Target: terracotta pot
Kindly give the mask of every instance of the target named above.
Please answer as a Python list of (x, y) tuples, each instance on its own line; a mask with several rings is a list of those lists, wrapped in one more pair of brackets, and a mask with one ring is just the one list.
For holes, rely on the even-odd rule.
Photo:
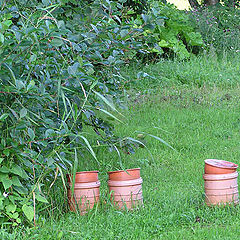
[(205, 173), (208, 174), (226, 174), (236, 172), (238, 165), (231, 162), (221, 160), (213, 159), (209, 159), (205, 160)]
[(142, 186), (142, 179), (140, 176), (140, 168), (135, 168), (137, 169), (130, 169), (126, 170), (126, 172), (123, 170), (118, 171), (108, 172), (109, 178), (108, 184), (109, 188), (109, 192), (110, 192), (113, 203), (117, 208), (124, 209), (125, 207), (130, 210), (131, 209), (142, 206), (143, 205)]
[(237, 178), (239, 173), (235, 172), (234, 173), (224, 174), (204, 174), (203, 176), (204, 180), (205, 194), (206, 195), (205, 200), (206, 204), (210, 206), (211, 205), (217, 205), (224, 204), (224, 205), (233, 203), (236, 204), (239, 202), (238, 187)]
[(75, 181), (73, 197), (71, 190), (72, 184), (71, 182), (72, 176), (68, 175), (67, 176), (69, 186), (68, 191), (68, 201), (70, 209), (70, 211), (77, 212), (75, 211), (79, 210), (81, 215), (85, 214), (90, 209), (94, 207), (94, 205), (98, 203), (99, 201), (100, 194), (99, 190), (100, 186), (100, 182), (98, 180), (98, 171), (91, 171), (87, 172), (77, 172), (76, 174)]
[[(100, 171), (84, 171), (80, 172), (76, 172), (75, 181), (77, 183), (79, 183), (94, 182), (98, 181), (98, 172)], [(74, 176), (70, 176), (68, 173), (67, 176), (68, 182), (72, 182), (72, 177)], [(71, 177), (71, 181), (70, 181), (70, 177)]]
[(140, 178), (140, 168), (136, 168), (134, 169), (127, 169), (125, 172), (124, 170), (114, 171), (108, 172), (109, 178), (109, 180), (114, 181), (124, 181), (136, 179)]

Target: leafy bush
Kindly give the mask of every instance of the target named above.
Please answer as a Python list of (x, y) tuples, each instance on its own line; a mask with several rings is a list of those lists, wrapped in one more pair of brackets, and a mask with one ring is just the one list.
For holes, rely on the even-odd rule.
[(218, 4), (219, 5), (209, 7), (205, 7), (197, 9), (193, 9), (191, 16), (195, 25), (200, 32), (208, 49), (212, 46), (219, 52), (225, 50), (229, 50), (238, 51), (240, 42), (240, 24), (239, 26), (240, 18), (240, 9), (236, 8), (229, 7)]
[[(36, 201), (39, 206), (43, 203), (47, 203), (46, 192), (43, 183), (44, 178), (47, 186), (54, 181), (54, 177), (73, 166), (72, 155), (75, 149), (79, 151), (88, 150), (91, 154), (97, 160), (89, 141), (86, 136), (85, 129), (90, 126), (100, 138), (97, 143), (119, 144), (119, 138), (115, 137), (112, 131), (113, 127), (104, 115), (112, 119), (116, 118), (109, 110), (116, 111), (111, 98), (115, 98), (119, 89), (118, 81), (113, 78), (109, 77), (108, 73), (120, 59), (116, 57), (121, 54), (114, 45), (115, 39), (104, 40), (105, 34), (111, 35), (111, 28), (107, 33), (106, 28), (110, 26), (111, 19), (99, 19), (97, 27), (91, 23), (82, 25), (77, 24), (78, 15), (73, 16), (72, 21), (66, 22), (57, 18), (61, 13), (61, 5), (48, 7), (40, 6), (36, 8), (20, 10), (15, 6), (10, 6), (2, 11), (0, 17), (0, 91), (1, 95), (0, 124), (1, 131), (0, 142), (0, 223), (10, 221), (14, 227), (24, 221), (22, 211), (30, 222), (37, 216)], [(49, 14), (59, 7), (58, 12), (54, 14)], [(121, 30), (115, 36), (121, 38)], [(93, 17), (91, 13), (87, 18)], [(88, 19), (83, 19), (87, 23)]]
[(146, 46), (145, 50), (152, 53), (161, 54), (168, 53), (169, 56), (173, 53), (181, 59), (189, 58), (191, 50), (195, 47), (199, 47), (203, 46), (203, 42), (200, 33), (196, 32), (191, 23), (190, 19), (186, 15), (184, 11), (181, 11), (175, 8), (174, 5), (168, 4), (164, 4), (157, 1), (153, 1), (150, 6), (149, 11), (145, 14), (143, 14), (132, 21), (135, 26), (143, 29), (143, 46)]

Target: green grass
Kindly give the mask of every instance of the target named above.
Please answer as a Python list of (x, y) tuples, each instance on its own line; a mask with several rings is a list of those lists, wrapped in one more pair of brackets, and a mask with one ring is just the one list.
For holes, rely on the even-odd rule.
[(220, 56), (217, 56), (214, 51), (211, 53), (192, 57), (190, 61), (184, 61), (180, 62), (176, 60), (164, 60), (160, 61), (156, 64), (151, 64), (144, 67), (140, 64), (133, 67), (132, 66), (124, 68), (123, 75), (125, 78), (125, 87), (134, 88), (138, 90), (150, 92), (161, 87), (166, 87), (173, 86), (177, 87), (182, 86), (196, 86), (201, 87), (206, 85), (211, 86), (217, 86), (223, 88), (227, 87), (229, 88), (234, 87), (239, 84), (240, 62), (240, 55), (235, 53), (224, 53)]
[[(100, 167), (92, 160), (82, 162), (81, 168), (100, 170), (102, 202), (99, 208), (95, 209), (85, 216), (79, 216), (73, 213), (64, 213), (64, 206), (63, 193), (60, 179), (56, 184), (52, 192), (52, 197), (56, 202), (55, 207), (50, 213), (50, 217), (45, 219), (38, 219), (38, 227), (19, 230), (12, 234), (12, 239), (162, 239), (239, 239), (240, 211), (240, 206), (214, 207), (208, 208), (204, 203), (204, 192), (202, 175), (204, 167), (204, 159), (211, 158), (222, 159), (240, 164), (240, 149), (239, 145), (240, 135), (240, 100), (238, 83), (239, 79), (239, 62), (235, 62), (235, 58), (227, 61), (228, 66), (223, 60), (207, 62), (206, 56), (199, 62), (194, 59), (190, 63), (184, 62), (180, 63), (167, 61), (151, 66), (146, 66), (144, 70), (156, 78), (150, 82), (145, 79), (136, 79), (138, 68), (133, 71), (129, 68), (125, 69), (125, 76), (128, 71), (132, 80), (128, 85), (136, 89), (129, 91), (128, 103), (129, 109), (124, 113), (126, 117), (124, 124), (118, 124), (116, 130), (119, 135), (137, 137), (138, 132), (145, 132), (160, 137), (173, 146), (175, 150), (171, 149), (155, 139), (148, 136), (144, 138), (147, 148), (139, 148), (134, 155), (122, 154), (122, 163), (125, 168), (141, 167), (141, 173), (143, 181), (144, 208), (138, 211), (124, 212), (115, 210), (108, 201), (107, 188), (107, 170), (121, 169), (116, 152), (110, 153), (106, 149), (97, 151), (99, 160), (104, 163)], [(194, 73), (201, 73), (202, 82), (201, 87), (195, 82), (182, 83), (176, 76), (181, 74), (191, 79), (198, 78)], [(168, 88), (160, 79), (171, 78)], [(222, 81), (217, 81), (216, 76), (221, 72), (224, 77)], [(207, 80), (204, 83), (204, 78), (208, 76)]]

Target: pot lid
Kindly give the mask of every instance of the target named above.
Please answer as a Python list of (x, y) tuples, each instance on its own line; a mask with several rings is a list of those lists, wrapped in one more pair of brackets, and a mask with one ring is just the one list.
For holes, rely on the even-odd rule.
[(204, 161), (206, 162), (205, 163), (212, 166), (220, 168), (234, 169), (238, 168), (238, 165), (234, 163), (222, 160), (212, 159), (208, 159)]

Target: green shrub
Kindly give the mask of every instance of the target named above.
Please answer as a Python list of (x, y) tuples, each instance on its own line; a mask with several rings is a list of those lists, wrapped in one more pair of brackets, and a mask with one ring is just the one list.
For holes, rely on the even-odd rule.
[(193, 9), (191, 16), (193, 22), (200, 32), (206, 45), (208, 49), (213, 46), (219, 53), (224, 50), (239, 51), (240, 41), (240, 11), (238, 8), (234, 8), (223, 6), (220, 4), (218, 5), (209, 7), (205, 7), (198, 9)]
[(159, 55), (168, 54), (168, 56), (173, 54), (181, 59), (189, 58), (191, 52), (194, 47), (203, 47), (203, 42), (200, 33), (196, 32), (192, 25), (190, 20), (184, 11), (181, 11), (175, 8), (174, 5), (168, 4), (164, 4), (157, 1), (153, 1), (150, 5), (149, 11), (133, 20), (132, 21), (135, 27), (137, 27), (143, 30), (143, 34), (142, 41), (146, 51)]
[[(66, 5), (57, 5), (45, 6), (41, 3), (35, 7), (18, 6), (9, 4), (1, 11), (0, 18), (0, 119), (0, 223), (10, 223), (14, 226), (38, 217), (38, 211), (47, 201), (47, 186), (54, 182), (54, 178), (60, 173), (63, 178), (63, 173), (67, 170), (76, 169), (78, 153), (87, 151), (98, 161), (91, 146), (92, 143), (105, 144), (130, 148), (132, 143), (121, 141), (118, 137), (114, 136), (112, 120), (117, 119), (112, 112), (117, 112), (113, 104), (121, 90), (118, 82), (117, 67), (124, 59), (121, 29), (115, 29), (113, 23), (117, 24), (97, 7), (90, 9), (91, 13), (85, 16), (81, 14), (82, 10), (75, 14)], [(88, 127), (97, 134), (98, 138), (89, 135)], [(65, 21), (66, 14), (73, 14), (69, 21)]]

